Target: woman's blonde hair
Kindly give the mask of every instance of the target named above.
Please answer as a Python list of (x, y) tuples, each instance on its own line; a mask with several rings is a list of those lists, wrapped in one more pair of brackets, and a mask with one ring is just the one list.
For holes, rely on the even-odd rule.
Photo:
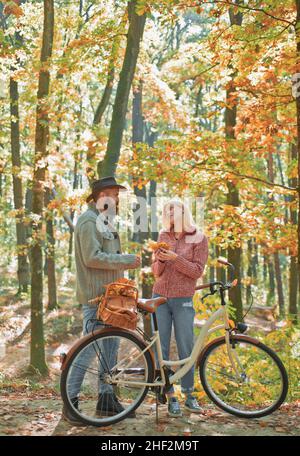
[[(193, 233), (197, 228), (194, 221), (192, 214), (188, 206), (181, 201), (177, 199), (172, 199), (164, 204), (163, 208), (162, 221), (163, 228), (168, 231), (170, 231), (171, 227), (169, 212), (171, 206), (175, 207), (174, 208), (174, 230), (179, 232), (182, 231), (189, 233)], [(183, 210), (183, 218), (182, 215), (182, 208)]]

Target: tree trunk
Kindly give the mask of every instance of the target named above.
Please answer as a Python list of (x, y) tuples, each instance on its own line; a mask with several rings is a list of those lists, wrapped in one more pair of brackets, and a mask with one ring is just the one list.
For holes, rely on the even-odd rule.
[[(32, 181), (28, 180), (26, 183), (25, 203), (25, 215), (28, 216), (32, 211)], [(32, 222), (31, 222), (26, 225), (26, 241), (28, 244), (28, 242), (32, 236)], [(28, 252), (29, 267), (30, 273), (30, 278), (31, 276), (31, 250), (29, 247)]]
[(27, 243), (26, 230), (23, 220), (24, 213), (22, 180), (20, 176), (21, 167), (20, 148), (19, 114), (19, 102), (18, 83), (12, 78), (10, 78), (10, 103), (11, 125), (11, 152), (12, 166), (13, 186), (14, 206), (17, 212), (16, 219), (17, 253), (18, 257), (18, 269), (17, 271), (19, 287), (18, 293), (27, 292), (29, 281), (30, 283), (29, 270), (29, 264), (27, 260), (27, 251), (28, 247)]
[(247, 306), (249, 306), (251, 302), (251, 285), (253, 281), (253, 276), (252, 257), (252, 239), (251, 239), (247, 241), (248, 251), (248, 262), (247, 277), (250, 282), (246, 287), (246, 300)]
[(263, 282), (266, 283), (268, 275), (268, 259), (266, 254), (264, 254), (263, 257)]
[[(143, 142), (144, 138), (144, 124), (142, 112), (142, 81), (139, 81), (138, 88), (133, 90), (132, 119), (132, 136), (133, 152), (134, 154), (138, 153), (138, 149), (137, 144)], [(137, 231), (138, 227), (135, 225), (135, 231), (133, 234), (133, 241), (139, 243), (141, 246), (141, 250), (145, 240), (149, 237), (148, 223), (147, 226), (147, 230), (144, 229), (143, 222), (140, 218), (135, 221), (139, 221), (141, 230)], [(147, 202), (146, 195), (146, 187), (138, 188), (138, 186), (134, 185), (134, 192), (137, 198), (137, 204), (136, 209), (138, 212), (141, 208), (141, 203), (143, 204), (142, 209), (142, 213), (144, 213)], [(150, 298), (152, 294), (152, 287), (149, 285), (148, 274), (143, 272), (142, 277), (142, 294), (143, 298)], [(149, 253), (143, 249), (142, 252), (142, 268), (151, 265), (151, 257)], [(144, 330), (148, 335), (152, 335), (151, 321), (147, 316), (143, 316), (143, 322)], [(132, 178), (134, 184), (136, 183), (136, 176)]]
[(135, 11), (137, 0), (132, 0), (132, 2), (128, 3), (129, 25), (125, 55), (116, 93), (109, 136), (106, 153), (103, 162), (98, 162), (98, 173), (99, 177), (114, 175), (118, 163), (120, 152), (127, 108), (128, 104), (129, 95), (134, 75), (139, 52), (140, 42), (142, 38), (146, 19), (146, 15), (137, 15)]
[(50, 76), (48, 67), (52, 52), (54, 25), (54, 4), (53, 0), (44, 0), (44, 19), (41, 58), (41, 68), (39, 72), (36, 117), (35, 146), (33, 182), (32, 212), (37, 215), (37, 220), (33, 225), (33, 245), (31, 251), (32, 270), (31, 279), (31, 341), (30, 364), (33, 369), (38, 371), (42, 374), (46, 374), (48, 371), (45, 358), (43, 321), (43, 270), (42, 239), (42, 231), (44, 200), (44, 191), (46, 167), (45, 161), (47, 157), (47, 148), (49, 137), (48, 97), (49, 93)]
[(157, 241), (158, 237), (158, 227), (157, 206), (157, 182), (153, 180), (150, 180), (149, 192), (149, 196), (148, 198), (151, 209), (151, 239), (155, 241)]
[[(211, 282), (216, 281), (215, 268), (215, 266), (214, 265), (210, 265), (209, 270), (209, 281)], [(210, 248), (212, 254), (211, 257), (212, 259), (216, 259), (216, 249), (214, 243)]]
[[(218, 264), (217, 263), (216, 272), (216, 280), (219, 281), (226, 282), (226, 275), (224, 267)], [(215, 248), (216, 252), (216, 258), (222, 257), (226, 257), (227, 253), (224, 249), (221, 249), (217, 244)]]
[[(294, 323), (297, 323), (298, 319), (298, 300), (300, 296), (300, 293), (298, 293), (298, 285), (297, 262), (297, 258), (291, 251), (290, 256), (289, 294), (289, 313)], [(291, 207), (290, 212), (290, 219), (292, 224), (296, 227), (297, 225), (297, 211)], [(295, 144), (291, 144), (291, 160), (297, 160), (297, 149)], [(297, 187), (297, 178), (291, 178), (289, 181), (289, 185), (293, 187)], [(289, 201), (291, 202), (295, 200), (295, 196), (293, 195), (289, 197)]]
[[(69, 227), (70, 233), (69, 243), (68, 254), (68, 269), (71, 270), (72, 266), (73, 243), (73, 238), (74, 228)], [(77, 189), (78, 187), (78, 159), (75, 153), (74, 161), (75, 159), (74, 167), (73, 186), (73, 190)], [(73, 224), (75, 213), (74, 209), (73, 211), (72, 209), (70, 216), (72, 223)]]
[[(238, 285), (229, 290), (229, 297), (236, 311), (235, 316), (236, 321), (241, 322), (243, 321), (243, 309), (241, 287), (241, 274), (242, 252), (241, 247), (228, 247), (228, 261), (235, 266), (235, 276), (238, 280)], [(237, 109), (236, 100), (233, 101), (235, 89), (234, 79), (236, 71), (232, 70), (232, 78), (226, 91), (225, 127), (225, 134), (227, 139), (231, 140), (235, 140), (235, 133), (234, 128), (236, 124)], [(232, 182), (228, 181), (227, 184), (228, 189), (227, 204), (236, 207), (240, 205), (238, 189), (236, 187)], [(236, 25), (241, 26), (243, 15), (238, 11), (235, 15), (233, 8), (230, 8), (229, 13), (230, 21), (231, 25)]]
[[(157, 182), (153, 180), (150, 180), (149, 190), (148, 195), (148, 204), (151, 210), (150, 217), (151, 222), (150, 231), (151, 239), (157, 242), (158, 236), (158, 228), (157, 205)], [(147, 123), (145, 123), (145, 141), (149, 147), (153, 148), (154, 144), (158, 137), (158, 133), (156, 132), (150, 131), (150, 125)]]
[(253, 262), (252, 267), (253, 265), (253, 276), (257, 281), (259, 278), (259, 256), (258, 247), (257, 243), (254, 243), (254, 251)]
[(274, 304), (275, 290), (275, 279), (274, 266), (272, 262), (270, 256), (268, 259), (268, 263), (269, 281), (269, 287), (267, 295), (267, 305), (271, 305)]
[[(115, 64), (121, 41), (121, 35), (125, 34), (125, 29), (127, 21), (128, 15), (128, 10), (126, 7), (126, 11), (122, 19), (120, 24), (119, 31), (116, 35), (114, 39), (112, 44), (111, 53), (108, 65), (108, 71), (106, 83), (101, 99), (96, 109), (93, 121), (93, 126), (99, 125), (106, 110), (109, 104), (111, 97), (115, 76)], [(87, 167), (86, 171), (90, 186), (96, 175), (94, 167), (95, 151), (92, 147), (87, 150)], [(102, 161), (98, 165), (98, 171), (101, 167)]]
[[(57, 299), (57, 294), (55, 266), (55, 242), (53, 226), (53, 215), (51, 211), (47, 214), (46, 223), (47, 244), (46, 253), (47, 270), (48, 284), (48, 304), (47, 309), (52, 310), (58, 308)], [(51, 189), (47, 188), (45, 196), (45, 201), (47, 207), (51, 199), (50, 196), (50, 190)]]
[(111, 96), (115, 74), (115, 70), (114, 63), (113, 60), (110, 64), (107, 79), (106, 85), (101, 99), (98, 105), (95, 113), (94, 118), (93, 124), (95, 125), (100, 124), (103, 115), (108, 105)]
[[(285, 183), (282, 166), (282, 161), (280, 156), (279, 151), (278, 151), (276, 155), (277, 159), (278, 166), (280, 175), (280, 180), (282, 185), (285, 185)], [(285, 216), (284, 223), (287, 224), (289, 219), (288, 210), (287, 206), (285, 203), (284, 211), (285, 209)], [(284, 195), (283, 197), (285, 202), (286, 203), (288, 203), (289, 199), (289, 197), (288, 195)], [(278, 150), (279, 150), (279, 146), (277, 146)]]
[[(132, 136), (133, 154), (138, 154), (138, 144), (143, 142), (144, 138), (144, 123), (142, 113), (142, 81), (139, 82), (139, 87), (133, 91), (132, 118)], [(136, 220), (140, 225), (140, 229), (137, 231), (138, 225), (135, 227), (135, 231), (133, 234), (133, 241), (142, 244), (148, 237), (148, 225), (146, 230), (143, 229), (143, 220)], [(146, 187), (139, 188), (137, 185), (138, 180), (138, 176), (132, 176), (132, 182), (134, 189), (135, 196), (137, 197), (137, 202), (141, 197), (141, 203), (146, 204)], [(138, 202), (136, 209), (138, 212), (140, 209), (140, 205)]]
[(118, 53), (120, 47), (121, 37), (120, 35), (124, 33), (126, 25), (128, 12), (127, 10), (123, 17), (120, 26), (120, 30), (115, 37), (112, 44), (111, 53), (108, 65), (108, 71), (106, 85), (100, 101), (97, 107), (94, 117), (93, 121), (93, 125), (97, 125), (101, 123), (102, 117), (109, 103), (113, 87), (113, 84), (115, 76), (115, 67), (116, 57)]
[[(75, 213), (74, 209), (73, 211), (72, 209), (70, 216), (71, 222), (72, 222), (73, 230), (69, 225), (70, 235), (69, 241), (68, 256), (68, 269), (71, 270), (72, 266), (73, 241), (74, 226), (73, 224)], [(74, 160), (73, 183), (73, 190), (77, 189), (79, 184), (78, 167), (78, 162), (80, 162), (82, 158), (82, 153), (78, 157), (78, 152), (75, 152), (74, 156)], [(80, 100), (80, 107), (78, 115), (78, 125), (82, 115), (82, 103)], [(80, 130), (78, 129), (76, 137), (77, 139), (77, 143), (80, 144), (81, 137)]]
[[(241, 247), (228, 247), (228, 261), (234, 265), (235, 269), (235, 276), (238, 280), (238, 285), (229, 290), (229, 296), (232, 303), (236, 311), (235, 316), (236, 321), (241, 322), (243, 321), (243, 309), (241, 287), (241, 270), (242, 252)], [(229, 191), (227, 200), (227, 204), (231, 205), (236, 207), (239, 206), (239, 194), (236, 188), (231, 182), (227, 182), (228, 189)]]
[[(297, 128), (297, 151), (296, 155), (298, 162), (298, 184), (297, 188), (298, 192), (298, 219), (297, 223), (298, 239), (298, 252), (297, 256), (298, 256), (297, 260), (298, 264), (298, 288), (299, 286), (298, 292), (300, 296), (300, 184), (300, 125), (300, 94), (297, 94), (296, 99)], [(297, 14), (296, 19), (295, 33), (296, 37), (296, 48), (297, 58), (296, 62), (298, 66), (300, 62), (300, 0), (295, 0)]]
[(279, 255), (277, 251), (275, 254), (274, 252), (274, 260), (275, 274), (277, 287), (278, 299), (279, 308), (280, 316), (284, 318), (285, 312), (285, 307), (283, 289), (282, 278), (280, 266)]
[[(278, 300), (280, 316), (283, 317), (285, 313), (285, 307), (284, 300), (283, 287), (281, 274), (279, 256), (278, 252), (274, 252), (274, 261), (275, 273), (277, 288)], [(274, 183), (274, 174), (273, 159), (273, 155), (270, 151), (268, 157), (268, 176), (270, 181)], [(271, 195), (269, 200), (274, 201), (273, 195), (272, 197)]]
[(289, 313), (290, 317), (294, 323), (297, 323), (298, 319), (298, 315), (297, 294), (297, 285), (298, 281), (297, 268), (297, 258), (294, 256), (290, 256), (290, 264), (289, 285)]

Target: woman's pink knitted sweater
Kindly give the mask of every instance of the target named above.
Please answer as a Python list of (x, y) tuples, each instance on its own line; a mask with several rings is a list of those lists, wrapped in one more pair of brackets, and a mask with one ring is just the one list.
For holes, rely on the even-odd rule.
[(165, 242), (169, 244), (171, 250), (177, 253), (177, 257), (174, 261), (168, 260), (164, 262), (156, 259), (153, 254), (152, 270), (155, 276), (155, 283), (153, 288), (153, 292), (168, 298), (177, 297), (185, 297), (192, 296), (195, 292), (196, 281), (202, 276), (208, 257), (208, 239), (203, 233), (196, 230), (192, 233), (183, 232), (178, 240), (176, 240), (173, 231), (162, 230), (159, 234), (158, 242)]

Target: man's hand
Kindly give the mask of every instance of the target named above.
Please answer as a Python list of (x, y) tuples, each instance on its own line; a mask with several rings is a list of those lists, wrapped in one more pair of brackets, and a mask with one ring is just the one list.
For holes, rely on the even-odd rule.
[(141, 263), (141, 259), (140, 256), (136, 256), (135, 261), (133, 263), (126, 265), (126, 269), (134, 269), (140, 267)]

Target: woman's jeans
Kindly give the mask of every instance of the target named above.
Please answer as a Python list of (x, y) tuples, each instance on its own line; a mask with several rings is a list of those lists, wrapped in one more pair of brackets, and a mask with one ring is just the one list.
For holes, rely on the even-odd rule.
[[(86, 369), (90, 366), (97, 356), (102, 360), (97, 362), (98, 376), (98, 389), (99, 393), (113, 393), (112, 385), (106, 384), (101, 382), (101, 377), (107, 368), (107, 367), (111, 368), (116, 364), (119, 345), (119, 341), (113, 338), (113, 339), (103, 341), (99, 340), (85, 348), (77, 358), (71, 369), (71, 372), (68, 381), (68, 394), (70, 398), (78, 397), (84, 377), (86, 373)], [(88, 321), (92, 319), (96, 320), (97, 307), (83, 305), (83, 334), (85, 335), (89, 333), (93, 330), (97, 330), (102, 328), (105, 326), (99, 321)]]
[[(189, 357), (192, 351), (194, 344), (194, 331), (193, 333), (195, 312), (193, 305), (193, 297), (179, 297), (177, 298), (167, 298), (167, 302), (159, 306), (156, 311), (157, 320), (162, 349), (162, 355), (164, 360), (169, 360), (169, 355), (172, 326), (172, 322), (174, 325), (174, 329), (179, 359), (183, 359)], [(194, 365), (181, 379), (181, 389), (182, 393), (191, 393), (194, 389)], [(158, 367), (158, 359), (156, 349), (155, 351), (156, 361)], [(174, 388), (173, 385), (168, 392), (174, 392)], [(153, 293), (153, 297), (157, 297), (162, 295)], [(152, 321), (152, 330), (154, 325)]]

